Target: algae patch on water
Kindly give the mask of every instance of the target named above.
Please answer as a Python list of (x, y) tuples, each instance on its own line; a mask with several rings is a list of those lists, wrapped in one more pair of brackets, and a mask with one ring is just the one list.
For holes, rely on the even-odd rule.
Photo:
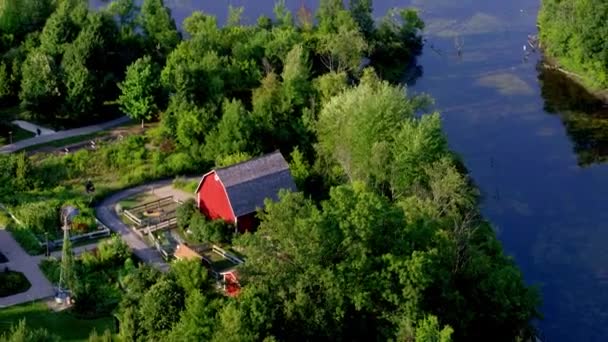
[(529, 85), (522, 79), (516, 75), (511, 73), (497, 73), (495, 74), (486, 75), (477, 79), (476, 84), (482, 87), (491, 88), (497, 90), (500, 94), (509, 96), (516, 95), (533, 95), (534, 91), (530, 85)]

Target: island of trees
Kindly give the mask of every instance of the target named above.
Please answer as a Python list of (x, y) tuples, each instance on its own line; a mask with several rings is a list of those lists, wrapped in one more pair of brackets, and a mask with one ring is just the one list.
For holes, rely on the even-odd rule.
[(608, 89), (608, 24), (608, 3), (601, 0), (573, 0), (569, 1), (553, 0), (543, 0), (538, 20), (540, 29), (540, 38), (546, 53), (567, 70), (577, 75), (580, 80), (588, 87), (595, 90)]
[[(483, 219), (476, 205), (479, 197), (458, 157), (449, 151), (439, 113), (427, 113), (431, 98), (411, 95), (398, 82), (420, 50), (423, 23), (413, 9), (397, 9), (374, 21), (371, 0), (323, 0), (315, 14), (303, 7), (294, 15), (278, 0), (273, 18), (259, 17), (255, 25), (241, 24), (242, 8), (230, 8), (227, 23), (221, 27), (214, 16), (196, 11), (184, 21), (181, 33), (161, 0), (114, 1), (106, 8), (92, 12), (84, 0), (6, 0), (0, 10), (0, 101), (4, 107), (19, 105), (32, 120), (70, 124), (86, 122), (90, 117), (107, 115), (106, 107), (115, 107), (139, 121), (158, 121), (158, 125), (142, 134), (67, 155), (0, 155), (0, 203), (28, 218), (26, 226), (10, 225), (14, 236), (25, 246), (32, 233), (44, 233), (60, 206), (67, 203), (86, 209), (91, 205), (83, 184), (91, 179), (97, 187), (92, 203), (114, 191), (155, 179), (187, 173), (200, 174), (214, 166), (226, 165), (279, 149), (287, 156), (300, 193), (282, 193), (278, 202), (268, 203), (257, 232), (225, 237), (247, 257), (241, 273), (242, 292), (234, 299), (216, 292), (201, 263), (177, 261), (165, 275), (133, 260), (119, 238), (103, 245), (99, 254), (78, 258), (73, 281), (76, 313), (89, 317), (113, 314), (119, 320), (118, 340), (204, 341), (369, 340), (415, 341), (524, 340), (535, 333), (531, 321), (540, 316), (538, 290), (527, 286), (512, 259), (505, 255), (490, 224)], [(15, 336), (28, 335), (25, 324), (12, 329)], [(29, 335), (53, 339), (50, 334), (32, 330)], [(92, 341), (110, 338), (94, 334)]]

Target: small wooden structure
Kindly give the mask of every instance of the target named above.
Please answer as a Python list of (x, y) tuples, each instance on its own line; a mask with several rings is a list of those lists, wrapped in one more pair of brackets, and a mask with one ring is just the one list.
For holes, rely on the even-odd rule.
[(154, 232), (173, 229), (177, 226), (176, 210), (178, 205), (181, 203), (172, 196), (168, 196), (151, 202), (145, 203), (123, 211), (124, 216), (132, 222), (134, 223), (136, 231), (141, 235), (150, 234)]

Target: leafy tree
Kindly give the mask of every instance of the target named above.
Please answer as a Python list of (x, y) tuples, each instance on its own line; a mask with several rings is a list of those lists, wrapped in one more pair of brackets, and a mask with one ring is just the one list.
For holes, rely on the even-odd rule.
[(179, 288), (175, 282), (168, 279), (162, 279), (151, 287), (142, 297), (139, 312), (141, 319), (141, 325), (145, 332), (151, 336), (155, 336), (159, 337), (173, 326), (179, 319), (179, 314), (184, 304), (183, 291)]
[(387, 14), (379, 23), (374, 33), (372, 41), (371, 59), (372, 65), (384, 79), (397, 83), (402, 81), (402, 77), (405, 72), (407, 67), (411, 65), (414, 58), (421, 52), (422, 44), (421, 32), (425, 24), (414, 9), (394, 9)]
[(349, 0), (349, 9), (353, 18), (356, 22), (364, 36), (368, 40), (373, 36), (375, 29), (375, 25), (373, 15), (373, 7), (372, 0)]
[(319, 143), (318, 147), (320, 154), (337, 161), (342, 167), (346, 175), (352, 180), (360, 180), (371, 183), (387, 180), (386, 167), (382, 164), (391, 158), (387, 154), (389, 149), (382, 147), (390, 144), (399, 127), (412, 118), (415, 112), (420, 109), (420, 100), (416, 98), (408, 99), (405, 95), (405, 89), (391, 86), (386, 82), (380, 81), (374, 76), (373, 71), (368, 71), (360, 85), (348, 90), (337, 96), (327, 103), (319, 115), (318, 130)]
[(198, 293), (202, 290), (208, 288), (208, 272), (199, 260), (183, 260), (181, 261), (177, 261), (171, 265), (171, 274), (175, 279), (176, 283), (183, 289), (186, 295), (190, 295), (194, 293)]
[(275, 17), (279, 26), (293, 26), (293, 18), (291, 13), (288, 9), (285, 3), (285, 0), (277, 0), (275, 3), (273, 10)]
[(298, 189), (304, 189), (306, 181), (310, 175), (310, 167), (302, 154), (297, 147), (292, 151), (291, 156), (290, 171), (293, 177), (295, 182)]
[(215, 164), (216, 167), (224, 167), (232, 165), (249, 160), (253, 158), (252, 156), (246, 153), (240, 152), (232, 154), (216, 159)]
[(152, 51), (156, 51), (161, 58), (168, 55), (178, 44), (181, 38), (171, 14), (170, 10), (165, 6), (163, 0), (144, 0), (142, 4), (139, 19), (140, 24), (148, 40), (149, 48)]
[(294, 45), (294, 46), (287, 55), (285, 61), (283, 71), (281, 75), (283, 82), (284, 94), (287, 101), (290, 101), (292, 106), (299, 107), (305, 105), (309, 96), (311, 85), (309, 80), (311, 71), (307, 51), (300, 45)]
[(325, 32), (322, 21), (318, 40), (319, 40), (317, 51), (321, 56), (322, 62), (329, 71), (340, 72), (346, 71), (351, 72), (355, 72), (359, 70), (364, 56), (368, 49), (368, 44), (356, 23), (347, 10), (340, 10), (330, 19), (322, 19), (327, 22)]
[(99, 263), (103, 264), (107, 267), (110, 266), (115, 267), (119, 267), (131, 256), (131, 252), (128, 245), (118, 236), (113, 236), (112, 238), (105, 240), (98, 245), (98, 254), (97, 258)]
[(340, 15), (348, 14), (344, 7), (344, 0), (321, 0), (318, 9), (316, 13), (316, 17), (319, 22), (319, 30), (324, 34), (330, 32), (334, 32), (338, 30), (340, 25), (338, 17)]
[(195, 291), (190, 293), (186, 299), (185, 308), (181, 313), (179, 322), (174, 327), (168, 335), (167, 341), (183, 341), (186, 337), (188, 340), (207, 341), (211, 340), (216, 323), (215, 315), (217, 310), (218, 303), (212, 300), (207, 296), (200, 292)]
[(232, 230), (227, 223), (220, 219), (209, 221), (204, 215), (197, 211), (192, 217), (190, 223), (189, 228), (193, 236), (197, 241), (202, 242), (221, 243), (229, 240)]
[(196, 203), (194, 199), (189, 199), (176, 208), (176, 215), (178, 227), (182, 229), (186, 228), (189, 224), (192, 217), (197, 211)]
[(160, 85), (158, 81), (160, 74), (159, 70), (148, 55), (137, 60), (127, 68), (124, 82), (118, 85), (122, 93), (118, 100), (122, 111), (133, 119), (141, 120), (143, 129), (144, 120), (150, 120), (157, 111), (157, 101), (159, 93)]
[(10, 96), (12, 91), (11, 87), (10, 76), (8, 72), (7, 73), (7, 68), (6, 63), (2, 62), (0, 64), (0, 101), (4, 100), (6, 97)]
[(348, 88), (348, 78), (347, 74), (343, 72), (341, 73), (330, 72), (320, 76), (313, 81), (314, 88), (318, 94), (320, 104), (323, 105), (329, 102), (330, 99)]
[(579, 75), (587, 86), (597, 89), (608, 88), (608, 29), (605, 24), (608, 19), (608, 4), (600, 0), (577, 0), (571, 1), (543, 0), (538, 19), (540, 30), (540, 37), (544, 48), (550, 56), (556, 58), (559, 64)]
[(244, 7), (234, 7), (230, 4), (228, 7), (228, 13), (227, 26), (240, 26), (242, 17), (244, 11)]
[(168, 56), (166, 65), (162, 72), (161, 78), (164, 85), (173, 93), (186, 100), (199, 104), (204, 102), (217, 103), (221, 100), (224, 88), (222, 60), (215, 51), (202, 51), (192, 42), (183, 42)]
[(206, 138), (204, 153), (209, 160), (218, 160), (231, 154), (242, 152), (248, 152), (248, 147), (251, 146), (251, 131), (252, 121), (249, 114), (246, 110), (241, 101), (224, 101), (222, 118), (214, 129)]
[(67, 0), (59, 2), (59, 5), (46, 22), (40, 36), (40, 48), (47, 54), (55, 58), (59, 56), (63, 53), (66, 44), (72, 42), (77, 36), (80, 30), (85, 24), (88, 11), (88, 5), (86, 1), (76, 0)]
[(52, 58), (37, 48), (29, 54), (22, 67), (21, 89), (19, 96), (23, 106), (37, 110), (55, 108), (57, 99), (59, 95), (58, 69)]
[(0, 31), (4, 34), (11, 35), (18, 39), (22, 38), (25, 34), (39, 30), (44, 24), (48, 16), (52, 13), (54, 5), (54, 1), (50, 0), (4, 0), (0, 7)]
[(73, 291), (76, 287), (77, 276), (75, 272), (74, 256), (72, 251), (71, 242), (68, 235), (64, 235), (63, 243), (62, 248), (61, 271), (61, 277), (59, 286), (66, 290)]
[(87, 16), (84, 26), (74, 41), (66, 47), (61, 65), (64, 72), (64, 83), (67, 91), (66, 102), (68, 110), (72, 115), (72, 119), (80, 118), (102, 104), (103, 100), (113, 95), (108, 88), (115, 89), (113, 71), (116, 66), (112, 65), (112, 59), (105, 56), (112, 56), (115, 49), (115, 42), (117, 38), (117, 31), (113, 19), (102, 13), (92, 13)]

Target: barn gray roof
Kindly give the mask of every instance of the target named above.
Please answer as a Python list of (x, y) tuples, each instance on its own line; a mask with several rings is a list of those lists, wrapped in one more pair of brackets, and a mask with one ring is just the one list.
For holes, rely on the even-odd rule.
[(225, 186), (235, 216), (239, 217), (256, 211), (256, 209), (264, 207), (264, 200), (268, 198), (274, 200), (278, 200), (278, 194), (281, 189), (285, 189), (293, 191), (297, 191), (296, 187), (291, 175), (288, 164), (285, 160), (280, 152), (276, 152), (269, 154), (247, 161), (227, 167), (214, 170), (216, 174)]

